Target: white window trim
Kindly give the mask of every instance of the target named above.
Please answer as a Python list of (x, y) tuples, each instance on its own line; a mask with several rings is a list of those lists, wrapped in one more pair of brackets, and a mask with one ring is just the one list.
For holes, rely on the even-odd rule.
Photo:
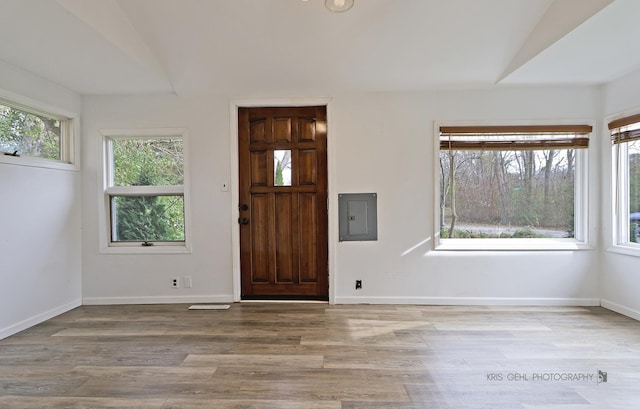
[[(191, 213), (189, 163), (189, 145), (188, 130), (184, 128), (144, 128), (128, 129), (100, 129), (99, 131), (102, 136), (101, 153), (101, 169), (98, 176), (100, 180), (99, 217), (100, 221), (99, 232), (100, 253), (105, 254), (186, 254), (192, 252), (191, 230)], [(182, 194), (184, 199), (185, 237), (184, 242), (154, 242), (154, 246), (142, 246), (138, 243), (111, 242), (111, 225), (109, 196), (115, 194), (139, 194), (143, 195), (152, 193), (175, 194)], [(160, 186), (152, 187), (142, 186), (125, 188), (116, 186), (111, 186), (113, 178), (112, 170), (108, 162), (109, 158), (110, 140), (121, 138), (125, 139), (140, 138), (167, 138), (180, 136), (183, 142), (184, 174), (184, 182), (182, 186)]]
[[(629, 241), (629, 231), (628, 220), (622, 218), (617, 216), (624, 211), (625, 215), (628, 211), (623, 209), (624, 205), (628, 207), (629, 194), (628, 189), (628, 161), (626, 160), (621, 163), (618, 162), (619, 157), (627, 157), (627, 144), (619, 144), (615, 145), (610, 142), (611, 132), (606, 125), (614, 120), (637, 114), (639, 112), (635, 112), (605, 118), (605, 130), (603, 131), (607, 137), (607, 142), (611, 149), (611, 164), (610, 168), (611, 176), (610, 180), (611, 186), (611, 210), (609, 219), (612, 227), (611, 231), (610, 242), (606, 251), (631, 256), (640, 257), (640, 243), (633, 243)], [(618, 149), (624, 150), (618, 154)]]
[(79, 171), (79, 156), (77, 138), (79, 134), (80, 136), (78, 115), (67, 111), (56, 108), (16, 94), (5, 92), (0, 92), (0, 104), (31, 113), (59, 119), (62, 127), (61, 132), (60, 148), (61, 152), (61, 159), (57, 160), (24, 155), (23, 156), (15, 157), (8, 155), (0, 154), (0, 164), (6, 164), (31, 167), (72, 171)]
[(590, 243), (589, 230), (589, 197), (588, 176), (589, 168), (588, 159), (595, 144), (595, 138), (592, 137), (588, 149), (578, 149), (576, 156), (575, 195), (574, 230), (575, 238), (546, 238), (524, 239), (519, 238), (483, 239), (452, 239), (440, 237), (440, 184), (439, 180), (440, 170), (439, 164), (440, 144), (439, 132), (441, 126), (482, 126), (489, 125), (493, 126), (524, 125), (568, 125), (577, 123), (594, 125), (592, 120), (555, 120), (539, 121), (491, 121), (473, 122), (467, 121), (445, 122), (434, 121), (433, 134), (433, 183), (434, 189), (433, 250), (440, 251), (560, 251), (591, 250), (595, 247)]

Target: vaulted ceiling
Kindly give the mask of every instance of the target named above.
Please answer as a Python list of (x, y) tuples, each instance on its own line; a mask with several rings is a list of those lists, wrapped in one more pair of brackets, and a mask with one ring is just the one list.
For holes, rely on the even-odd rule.
[(355, 0), (355, 6), (348, 12), (336, 14), (327, 11), (319, 0), (0, 0), (0, 59), (83, 94), (218, 94), (236, 96), (263, 94), (326, 93), (335, 90), (373, 90), (380, 91), (479, 88), (520, 85), (594, 85), (606, 83), (640, 68), (640, 23), (640, 0)]

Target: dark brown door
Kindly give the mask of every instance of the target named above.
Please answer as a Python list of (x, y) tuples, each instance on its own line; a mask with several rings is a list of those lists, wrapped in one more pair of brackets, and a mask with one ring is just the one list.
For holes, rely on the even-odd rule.
[(286, 107), (240, 108), (238, 113), (239, 123), (239, 211), (242, 299), (305, 299), (328, 300), (328, 247), (326, 106), (314, 107)]

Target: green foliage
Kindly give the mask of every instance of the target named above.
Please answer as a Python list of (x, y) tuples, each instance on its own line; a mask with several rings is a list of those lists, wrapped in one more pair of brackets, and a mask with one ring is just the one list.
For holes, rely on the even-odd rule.
[(516, 231), (508, 237), (512, 238), (543, 238), (548, 236), (544, 236), (546, 235), (535, 233), (531, 228), (527, 227), (525, 228), (516, 230)]
[(16, 151), (20, 155), (40, 157), (50, 159), (60, 159), (60, 145), (61, 125), (59, 120), (29, 113), (13, 108), (0, 105), (0, 150), (6, 152), (12, 153)]
[(114, 175), (114, 182), (116, 186), (172, 186), (184, 184), (183, 163), (183, 147), (181, 139), (117, 139), (113, 141)]
[(116, 215), (116, 236), (118, 241), (184, 241), (184, 220), (183, 215), (184, 205), (182, 197), (170, 196), (142, 196), (128, 197), (121, 196), (113, 198)]
[[(640, 153), (631, 153), (629, 156), (629, 212), (631, 213), (640, 212)], [(640, 150), (640, 140), (633, 143), (634, 150)]]
[[(634, 141), (628, 144), (629, 188), (629, 213), (635, 213), (640, 212), (640, 141)], [(637, 243), (640, 238), (640, 233), (639, 222), (635, 221), (630, 221), (629, 232), (629, 236), (630, 242)]]
[[(493, 236), (483, 232), (470, 230), (466, 229), (454, 229), (454, 233), (452, 238), (487, 238), (496, 237), (498, 236)], [(449, 229), (445, 228), (441, 230), (441, 237), (449, 237)]]
[(277, 161), (277, 162), (275, 174), (275, 180), (274, 185), (277, 186), (283, 186), (284, 184), (283, 175), (282, 164), (280, 160)]
[[(114, 139), (113, 144), (114, 172), (114, 185), (119, 186), (178, 186), (184, 184), (182, 139)], [(181, 241), (185, 240), (184, 229), (184, 201), (183, 196), (116, 196), (113, 204), (116, 230), (114, 239), (120, 241)]]
[[(548, 236), (534, 232), (532, 229), (527, 227), (528, 228), (519, 229), (510, 234), (511, 233), (504, 233), (496, 234), (486, 233), (478, 230), (460, 229), (455, 229), (454, 232), (453, 238), (464, 238), (462, 239), (477, 238), (544, 238)], [(442, 228), (440, 232), (440, 237), (445, 238), (449, 237), (449, 228)]]

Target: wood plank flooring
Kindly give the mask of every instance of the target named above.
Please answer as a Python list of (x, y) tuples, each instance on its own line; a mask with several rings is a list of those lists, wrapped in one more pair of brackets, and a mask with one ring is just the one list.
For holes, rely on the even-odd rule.
[(474, 307), (242, 303), (221, 311), (189, 311), (186, 305), (84, 306), (0, 341), (0, 408), (5, 409), (186, 409), (207, 408), (236, 409), (370, 409), (466, 408), (517, 409), (623, 409), (640, 407), (640, 323), (602, 308), (564, 307)]

